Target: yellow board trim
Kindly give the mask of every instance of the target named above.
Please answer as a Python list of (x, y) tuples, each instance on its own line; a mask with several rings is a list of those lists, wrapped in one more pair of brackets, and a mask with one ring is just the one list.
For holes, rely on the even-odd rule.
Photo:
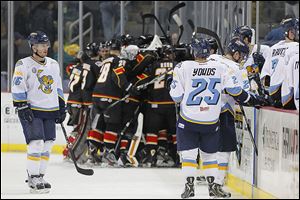
[[(1, 152), (27, 152), (27, 145), (25, 144), (1, 144)], [(52, 148), (52, 149), (51, 153), (58, 154), (62, 154), (63, 150), (65, 147), (65, 145), (54, 145)]]
[(228, 173), (227, 180), (227, 186), (237, 192), (241, 194), (247, 198), (252, 199), (250, 198), (257, 199), (277, 199), (276, 197), (260, 189), (253, 186), (249, 183), (233, 175)]
[(182, 162), (182, 167), (192, 167), (197, 168), (198, 166), (198, 164), (196, 163), (194, 163)]

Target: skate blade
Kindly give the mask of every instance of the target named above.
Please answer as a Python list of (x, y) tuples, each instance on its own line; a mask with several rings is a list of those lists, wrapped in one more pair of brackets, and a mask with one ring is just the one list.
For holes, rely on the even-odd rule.
[(30, 191), (31, 194), (44, 194), (45, 193), (44, 189), (35, 189), (31, 188)]

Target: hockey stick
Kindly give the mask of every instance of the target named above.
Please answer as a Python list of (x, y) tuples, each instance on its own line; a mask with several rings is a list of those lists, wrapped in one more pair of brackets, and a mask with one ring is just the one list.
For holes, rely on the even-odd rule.
[[(214, 32), (208, 29), (201, 27), (197, 27), (197, 33), (200, 33), (208, 35), (216, 39), (217, 42), (223, 56), (225, 54), (222, 46), (220, 40), (219, 36)], [(258, 151), (257, 146), (254, 140), (254, 136), (253, 136), (252, 132), (248, 123), (248, 120), (245, 114), (245, 112), (243, 106), (239, 104), (239, 106), (245, 119), (247, 127), (248, 132), (250, 136), (251, 141), (253, 145), (253, 147), (257, 156), (258, 156)]]
[(179, 45), (179, 42), (183, 34), (184, 28), (181, 20), (177, 14), (175, 14), (174, 13), (173, 18), (180, 30), (180, 33), (178, 39), (176, 43), (176, 45)]
[(250, 128), (250, 126), (248, 122), (248, 120), (245, 113), (243, 106), (239, 104), (239, 106), (244, 117), (246, 122), (248, 133), (249, 131), (250, 138), (254, 148), (256, 154), (258, 157), (258, 150), (256, 144), (254, 140), (254, 138), (252, 134), (252, 132)]
[[(79, 167), (76, 162), (74, 152), (71, 150), (70, 152), (72, 160), (76, 168), (77, 172), (79, 172), (81, 174), (90, 176), (94, 174), (94, 171), (91, 169), (84, 169)], [(67, 145), (70, 146), (71, 144), (69, 142), (66, 132), (65, 128), (63, 124), (64, 123), (61, 123), (61, 127), (63, 131), (63, 133), (67, 142)]]
[(138, 113), (139, 113), (139, 110), (140, 106), (137, 106), (137, 107), (134, 112), (134, 114), (131, 120), (126, 123), (124, 127), (120, 133), (119, 137), (115, 146), (115, 152), (117, 152), (117, 150), (120, 144), (121, 139), (125, 132), (128, 128), (133, 122), (136, 118)]
[(144, 84), (137, 86), (137, 90), (142, 90), (147, 88), (147, 86), (153, 84), (157, 81), (162, 81), (165, 77), (165, 75), (169, 73), (169, 72), (173, 70), (173, 68), (169, 68), (165, 73), (163, 73), (160, 75), (156, 77), (150, 81)]
[(223, 48), (219, 37), (215, 32), (205, 28), (201, 27), (197, 27), (196, 29), (196, 33), (200, 33), (208, 35), (216, 39), (218, 45), (220, 49), (222, 55), (225, 55), (224, 49)]
[(156, 16), (153, 14), (150, 13), (142, 15), (142, 19), (144, 20), (146, 18), (151, 18), (155, 19), (160, 28), (162, 32), (169, 44), (171, 44), (171, 42), (169, 38), (166, 33), (162, 27), (161, 23), (160, 22)]
[(178, 10), (186, 5), (184, 2), (182, 2), (178, 4), (173, 7), (170, 11), (168, 16), (168, 20), (167, 33), (169, 36), (170, 28), (171, 19), (174, 13)]

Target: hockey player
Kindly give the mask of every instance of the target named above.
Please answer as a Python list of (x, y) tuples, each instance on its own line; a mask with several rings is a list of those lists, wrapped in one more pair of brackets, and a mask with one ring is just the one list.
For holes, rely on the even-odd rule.
[[(220, 144), (219, 151), (217, 156), (218, 164), (218, 175), (215, 182), (222, 186), (223, 186), (225, 177), (227, 173), (228, 169), (228, 165), (231, 153), (232, 152), (237, 151), (237, 141), (234, 121), (235, 115), (235, 111), (234, 107), (236, 102), (233, 97), (225, 93), (221, 93), (221, 103), (222, 105), (220, 117), (220, 133), (221, 131), (220, 140)], [(247, 71), (240, 67), (240, 63), (246, 58), (249, 52), (248, 46), (238, 37), (231, 40), (227, 47), (227, 51), (225, 56), (211, 55), (210, 58), (218, 61), (223, 63), (229, 67), (235, 74), (237, 85), (241, 87), (244, 91), (249, 91), (250, 87), (249, 82), (247, 75)], [(224, 197), (229, 197), (232, 195), (228, 192), (224, 192), (221, 186), (219, 190)]]
[(237, 84), (235, 74), (232, 70), (225, 65), (219, 62), (206, 59), (209, 55), (209, 44), (207, 40), (194, 38), (191, 44), (191, 47), (196, 61), (185, 61), (176, 65), (173, 75), (173, 80), (171, 86), (170, 94), (174, 101), (180, 103), (180, 112), (179, 119), (177, 123), (177, 147), (181, 154), (182, 158), (182, 170), (186, 179), (185, 189), (181, 196), (183, 198), (188, 198), (194, 196), (194, 175), (197, 166), (196, 159), (198, 152), (198, 148), (200, 148), (204, 168), (208, 183), (210, 197), (223, 197), (219, 190), (221, 186), (215, 182), (218, 171), (217, 158), (217, 152), (219, 148), (219, 117), (221, 110), (221, 91), (224, 90), (235, 98), (239, 102), (245, 104), (260, 104), (261, 101), (243, 90)]
[(285, 77), (283, 81), (282, 90), (282, 102), (284, 107), (286, 107), (284, 106), (290, 102), (288, 101), (294, 101), (295, 106), (299, 113), (299, 53), (291, 57), (290, 61), (289, 61), (288, 65), (285, 70)]
[(99, 47), (99, 51), (100, 61), (102, 61), (106, 59), (111, 56), (110, 53), (110, 51), (109, 42), (103, 42), (101, 43), (100, 43)]
[[(146, 110), (144, 116), (144, 130), (146, 134), (146, 145), (144, 151), (144, 157), (142, 162), (145, 167), (151, 167), (155, 166), (160, 167), (170, 167), (174, 166), (174, 159), (176, 159), (177, 152), (176, 143), (176, 130), (175, 126), (176, 122), (176, 115), (175, 104), (169, 94), (167, 87), (166, 81), (168, 75), (166, 75), (164, 80), (155, 82), (154, 84), (148, 87), (147, 91)], [(174, 61), (175, 59), (175, 55), (170, 45), (168, 45), (163, 47), (163, 57), (159, 60), (151, 65), (151, 77), (154, 78), (169, 71), (169, 75), (176, 64)], [(168, 134), (172, 139), (172, 154), (168, 148)], [(173, 156), (173, 158), (170, 156), (170, 152)]]
[(254, 29), (248, 26), (241, 26), (236, 28), (233, 32), (233, 38), (237, 37), (241, 39), (249, 48), (249, 54), (247, 60), (243, 61), (244, 62), (243, 66), (245, 70), (246, 68), (248, 72), (248, 76), (250, 83), (250, 90), (258, 94), (262, 95), (267, 93), (264, 88), (260, 88), (262, 87), (262, 85), (259, 77), (266, 58), (268, 55), (270, 51), (270, 47), (266, 45), (256, 44), (254, 44), (253, 35)]
[[(101, 65), (101, 69), (100, 74), (93, 92), (93, 100), (95, 108), (99, 114), (104, 114), (104, 119), (106, 126), (106, 130), (103, 137), (104, 144), (105, 148), (103, 157), (106, 163), (113, 166), (117, 165), (117, 161), (114, 149), (117, 138), (121, 130), (122, 116), (122, 104), (120, 103), (116, 104), (112, 109), (108, 109), (109, 106), (116, 101), (119, 101), (124, 95), (126, 93), (136, 96), (138, 93), (136, 89), (132, 84), (128, 82), (125, 73), (125, 65), (127, 64), (127, 60), (123, 59), (120, 59), (120, 57), (110, 57), (103, 61)], [(123, 49), (126, 54), (128, 60), (134, 60), (138, 52), (138, 46), (130, 45)], [(96, 134), (92, 137), (96, 137), (100, 142), (101, 140), (100, 134)]]
[[(273, 106), (280, 108), (282, 108), (281, 95), (281, 89), (282, 83), (284, 76), (281, 70), (276, 70), (281, 68), (281, 65), (286, 66), (289, 59), (285, 58), (287, 56), (291, 57), (291, 53), (286, 53), (292, 48), (299, 49), (299, 44), (296, 39), (297, 28), (299, 31), (299, 20), (295, 18), (291, 18), (284, 21), (284, 25), (285, 29), (285, 39), (272, 46), (269, 54), (263, 67), (260, 79), (261, 78), (264, 81), (266, 78), (266, 76), (270, 76), (270, 82), (269, 93), (272, 98), (273, 102)], [(284, 105), (288, 109), (294, 109), (296, 105), (290, 104), (292, 105)], [(294, 103), (291, 100), (290, 103)]]
[(16, 63), (13, 79), (12, 89), (13, 103), (17, 110), (22, 127), (26, 142), (28, 146), (27, 151), (27, 164), (28, 182), (31, 192), (38, 193), (42, 193), (49, 192), (51, 185), (44, 180), (52, 146), (56, 136), (56, 130), (55, 123), (62, 123), (66, 116), (65, 109), (65, 105), (60, 74), (60, 68), (56, 60), (47, 57), (48, 49), (50, 46), (50, 42), (46, 34), (40, 31), (36, 31), (31, 33), (28, 38), (28, 42), (31, 50), (32, 50), (32, 56), (21, 59)]

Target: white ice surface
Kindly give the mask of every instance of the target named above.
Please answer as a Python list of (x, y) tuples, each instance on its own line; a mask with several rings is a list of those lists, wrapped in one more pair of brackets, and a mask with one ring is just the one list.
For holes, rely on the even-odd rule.
[[(184, 187), (184, 183), (182, 178), (180, 169), (160, 169), (154, 168), (150, 169), (140, 168), (93, 168), (95, 172), (93, 176), (85, 176), (78, 173), (72, 163), (64, 162), (61, 155), (51, 155), (50, 161), (45, 179), (53, 186), (49, 194), (30, 194), (29, 189), (25, 181), (27, 176), (26, 171), (26, 153), (1, 153), (1, 199), (8, 198), (22, 199), (27, 198), (33, 199), (34, 198), (42, 199), (49, 198), (58, 198), (85, 199), (89, 198), (106, 199), (179, 199)], [(208, 190), (206, 185), (195, 185), (195, 195), (194, 199), (208, 198)], [(233, 198), (239, 199), (244, 197), (233, 192)], [(229, 189), (225, 187), (226, 191)], [(86, 166), (81, 166), (86, 168)]]

